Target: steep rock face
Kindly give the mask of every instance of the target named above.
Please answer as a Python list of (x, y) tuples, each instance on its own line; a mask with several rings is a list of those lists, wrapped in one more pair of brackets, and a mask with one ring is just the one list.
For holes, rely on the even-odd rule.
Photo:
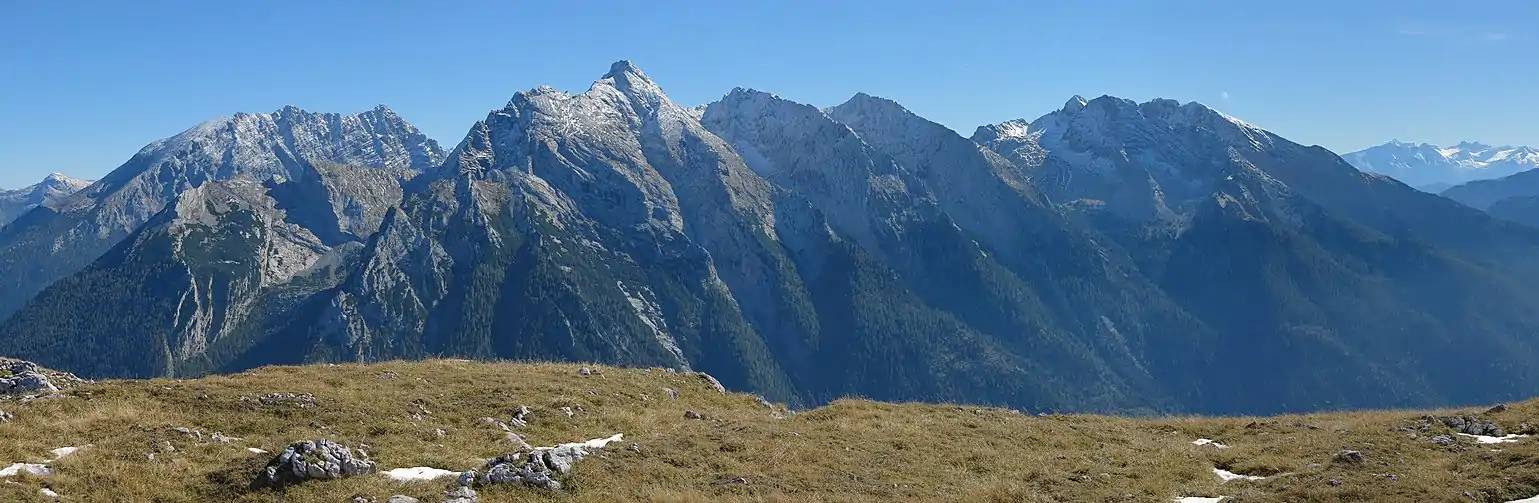
[(287, 286), (313, 271), (331, 250), (305, 228), (286, 222), (261, 183), (242, 175), (230, 180), (209, 182), (181, 193), (164, 210), (87, 269), (48, 288), (0, 328), (0, 340), (16, 354), (27, 355), (91, 375), (129, 375), (141, 377), (207, 371), (220, 356), (218, 346), (241, 343), (232, 339), (259, 308), (267, 293)]
[(848, 236), (869, 249), (879, 249), (878, 235), (889, 236), (897, 233), (918, 215), (937, 213), (936, 205), (926, 189), (894, 160), (875, 151), (848, 127), (837, 122), (815, 107), (788, 101), (767, 93), (739, 88), (720, 100), (707, 106), (702, 116), (702, 123), (713, 132), (729, 142), (750, 168), (769, 182), (793, 192), (820, 210), (839, 233)]
[(485, 357), (582, 359), (706, 369), (728, 381), (789, 397), (789, 388), (765, 351), (763, 340), (746, 323), (716, 264), (696, 239), (756, 244), (742, 232), (772, 232), (769, 186), (752, 174), (721, 140), (707, 133), (691, 115), (673, 103), (640, 71), (622, 61), (585, 93), (570, 95), (546, 87), (520, 93), (473, 128), (441, 168), (414, 181), (403, 208), (372, 241), (356, 273), (315, 311), (324, 319), (334, 352), (342, 357), (432, 353)]
[(330, 245), (348, 242), (363, 242), (379, 229), (391, 209), (400, 205), (404, 199), (404, 186), (418, 175), (419, 171), (405, 167), (389, 167), (379, 168), (323, 162), (308, 163), (298, 170), (296, 179), (271, 180), (272, 195), (290, 219), (315, 233)]
[(90, 185), (92, 181), (78, 179), (55, 173), (45, 178), (42, 182), (25, 188), (9, 191), (0, 189), (0, 227), (3, 227), (33, 208), (44, 205), (50, 205), (81, 190)]
[(0, 319), (7, 315), (47, 285), (91, 263), (176, 199), (180, 193), (208, 182), (244, 175), (258, 181), (300, 178), (311, 163), (329, 163), (388, 169), (423, 169), (437, 164), (443, 157), (438, 145), (383, 106), (357, 115), (310, 113), (290, 106), (270, 114), (241, 114), (207, 122), (169, 138), (151, 143), (122, 166), (88, 189), (61, 200), (45, 210), (32, 212), (0, 231), (0, 274), (14, 281), (0, 292)]
[[(964, 328), (951, 344), (976, 346), (981, 354), (996, 354), (1010, 362), (1003, 375), (1025, 372), (1042, 382), (1082, 379), (1096, 382), (1100, 396), (1035, 396), (1042, 405), (1062, 401), (1140, 403), (1129, 407), (1154, 406), (1171, 399), (1168, 390), (1157, 390), (1152, 377), (1173, 369), (1166, 353), (1144, 346), (1147, 326), (1158, 324), (1184, 334), (1161, 342), (1163, 349), (1183, 347), (1199, 330), (1140, 279), (1110, 278), (1114, 265), (1098, 260), (1044, 267), (1059, 255), (1095, 255), (1099, 249), (1086, 236), (1072, 231), (1063, 216), (1043, 204), (1016, 167), (946, 129), (879, 98), (858, 95), (847, 108), (823, 111), (758, 92), (740, 89), (706, 108), (703, 117), (708, 127), (732, 143), (756, 170), (789, 192), (804, 198), (828, 218), (832, 230), (861, 247), (859, 256), (876, 263), (850, 266), (891, 270), (898, 282), (863, 287), (887, 291), (890, 297), (913, 299), (903, 309), (939, 314)], [(1110, 304), (1110, 297), (1095, 299), (1074, 291), (1086, 283), (1108, 288), (1100, 294), (1156, 297), (1137, 307), (1106, 309), (1072, 309), (1068, 306)], [(923, 335), (889, 329), (874, 339), (925, 340)], [(966, 218), (954, 216), (940, 201), (948, 199)], [(980, 205), (998, 211), (980, 223)], [(867, 312), (886, 309), (863, 305), (852, 309)], [(1024, 397), (1035, 391), (1014, 390)]]

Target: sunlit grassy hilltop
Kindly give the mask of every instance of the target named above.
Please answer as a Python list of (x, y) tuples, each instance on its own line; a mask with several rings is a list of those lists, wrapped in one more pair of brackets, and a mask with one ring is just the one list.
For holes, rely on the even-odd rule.
[[(1505, 410), (1355, 412), (1267, 418), (1184, 418), (1138, 419), (1092, 416), (1030, 416), (1007, 410), (948, 405), (890, 404), (851, 400), (793, 414), (746, 395), (719, 392), (702, 376), (655, 369), (602, 368), (583, 376), (576, 365), (439, 361), (265, 368), (241, 374), (192, 380), (106, 381), (69, 386), (59, 398), (0, 401), (0, 409), (15, 417), (0, 425), (0, 468), (18, 462), (45, 464), (53, 473), (41, 477), (24, 473), (0, 479), (0, 501), (157, 502), (351, 502), (356, 495), (381, 503), (398, 494), (438, 503), (454, 478), (404, 484), (381, 475), (301, 483), (282, 492), (250, 485), (273, 456), (295, 440), (329, 439), (366, 450), (381, 469), (429, 467), (453, 471), (482, 469), (486, 459), (518, 450), (493, 418), (506, 423), (520, 405), (531, 407), (528, 424), (511, 428), (535, 446), (623, 435), (624, 440), (579, 462), (558, 493), (521, 487), (477, 487), (482, 502), (851, 502), (936, 501), (977, 502), (1169, 502), (1181, 497), (1226, 497), (1225, 501), (1451, 501), (1504, 502), (1539, 495), (1539, 440), (1516, 436), (1504, 442), (1453, 433), (1440, 416), (1478, 416), (1517, 434), (1528, 433), (1539, 414), (1536, 402), (1509, 405)], [(1263, 479), (1223, 481), (1217, 470)], [(53, 451), (62, 447), (84, 447), (61, 458)], [(1340, 456), (1346, 450), (1360, 452), (1360, 461)], [(1193, 444), (1208, 438), (1226, 447)]]

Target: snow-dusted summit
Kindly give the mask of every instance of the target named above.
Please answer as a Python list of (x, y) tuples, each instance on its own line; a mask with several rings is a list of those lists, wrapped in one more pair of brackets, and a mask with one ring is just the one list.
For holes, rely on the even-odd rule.
[(1455, 185), (1471, 181), (1500, 178), (1539, 167), (1539, 148), (1520, 146), (1492, 146), (1477, 142), (1465, 141), (1453, 146), (1443, 147), (1427, 143), (1410, 143), (1396, 140), (1385, 144), (1346, 154), (1342, 157), (1362, 171), (1385, 174), (1414, 187), (1427, 187), (1442, 184)]
[(37, 184), (17, 190), (0, 190), (0, 227), (8, 224), (27, 211), (41, 205), (47, 205), (73, 194), (90, 185), (93, 181), (78, 179), (54, 172)]
[[(1088, 100), (1075, 95), (1062, 108), (1031, 121), (1021, 119), (978, 128), (972, 139), (1023, 167), (1034, 184), (1059, 203), (1089, 202), (1132, 221), (1165, 220), (1187, 212), (1187, 206), (1209, 197), (1232, 176), (1245, 172), (1264, 182), (1268, 178), (1246, 159), (1270, 156), (1283, 143), (1274, 135), (1196, 102), (1183, 103), (1161, 98), (1144, 103), (1108, 96)], [(1234, 195), (1240, 199), (1253, 198), (1256, 194)], [(1277, 187), (1264, 183), (1258, 187)]]
[[(49, 205), (54, 211), (19, 222), (0, 236), (0, 275), (17, 281), (0, 292), (0, 318), (49, 284), (91, 263), (145, 223), (184, 192), (209, 182), (242, 176), (261, 183), (281, 183), (310, 176), (316, 164), (335, 164), (396, 171), (421, 171), (438, 165), (444, 157), (439, 145), (383, 105), (358, 114), (314, 113), (290, 106), (271, 113), (242, 113), (205, 122), (171, 137), (150, 143), (119, 168), (89, 187)], [(361, 219), (378, 223), (382, 213), (354, 211)]]

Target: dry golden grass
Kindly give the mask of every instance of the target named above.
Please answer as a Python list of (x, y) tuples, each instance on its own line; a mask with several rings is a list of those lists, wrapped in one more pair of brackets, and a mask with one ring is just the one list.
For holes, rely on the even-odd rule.
[[(1188, 418), (1136, 419), (1090, 416), (1031, 417), (1004, 410), (942, 405), (897, 405), (848, 400), (779, 420), (751, 396), (717, 393), (701, 378), (655, 370), (603, 368), (602, 376), (578, 376), (576, 365), (446, 361), (276, 368), (197, 380), (107, 381), (75, 387), (68, 398), (0, 403), (16, 420), (0, 425), (0, 467), (18, 461), (42, 462), (55, 447), (92, 445), (53, 464), (55, 474), (44, 477), (17, 476), (0, 483), (0, 502), (48, 501), (39, 493), (45, 487), (77, 502), (347, 502), (355, 494), (382, 500), (397, 493), (436, 503), (450, 480), (406, 485), (378, 476), (302, 484), (281, 493), (248, 486), (272, 455), (252, 455), (247, 446), (277, 452), (294, 440), (328, 438), (350, 445), (367, 444), (382, 469), (422, 466), (459, 470), (481, 467), (482, 459), (513, 451), (499, 430), (480, 421), (484, 416), (506, 420), (518, 404), (535, 408), (532, 423), (518, 430), (537, 446), (624, 434), (626, 441), (580, 463), (561, 494), (512, 487), (481, 490), (481, 501), (634, 502), (1124, 502), (1168, 502), (1179, 496), (1229, 496), (1233, 502), (1328, 501), (1502, 502), (1539, 495), (1539, 437), (1509, 444), (1479, 445), (1462, 436), (1452, 448), (1433, 444), (1428, 437), (1449, 432), (1442, 426), (1412, 433), (1391, 428), (1416, 425), (1423, 411), (1362, 412), (1269, 418)], [(1539, 403), (1529, 402), (1488, 416), (1511, 431), (1539, 416)], [(262, 405), (253, 398), (274, 392), (314, 394), (316, 408)], [(245, 438), (232, 444), (202, 442), (171, 429), (179, 426)], [(1214, 466), (1268, 479), (1219, 483)], [(1368, 458), (1362, 465), (1331, 461), (1342, 449), (1361, 450)], [(1215, 438), (1231, 448), (1191, 445), (1196, 438)], [(556, 410), (565, 406), (583, 409), (571, 419)], [(707, 415), (704, 421), (684, 419), (686, 409)], [(665, 386), (681, 393), (676, 401), (664, 394)]]

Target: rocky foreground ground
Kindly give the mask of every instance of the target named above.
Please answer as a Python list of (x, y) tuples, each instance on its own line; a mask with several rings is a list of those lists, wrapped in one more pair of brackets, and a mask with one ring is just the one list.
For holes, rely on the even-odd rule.
[(994, 408), (840, 401), (824, 408), (796, 413), (753, 396), (725, 392), (709, 375), (665, 370), (457, 361), (266, 368), (241, 374), (192, 380), (88, 381), (16, 360), (0, 360), (0, 501), (452, 503), (534, 501), (607, 502), (826, 502), (911, 501), (1004, 502), (1092, 501), (1099, 502), (1396, 501), (1539, 502), (1539, 454), (1539, 403), (1529, 402), (1466, 410), (1360, 412), (1265, 418), (1128, 418), (1064, 415), (1041, 416)]

